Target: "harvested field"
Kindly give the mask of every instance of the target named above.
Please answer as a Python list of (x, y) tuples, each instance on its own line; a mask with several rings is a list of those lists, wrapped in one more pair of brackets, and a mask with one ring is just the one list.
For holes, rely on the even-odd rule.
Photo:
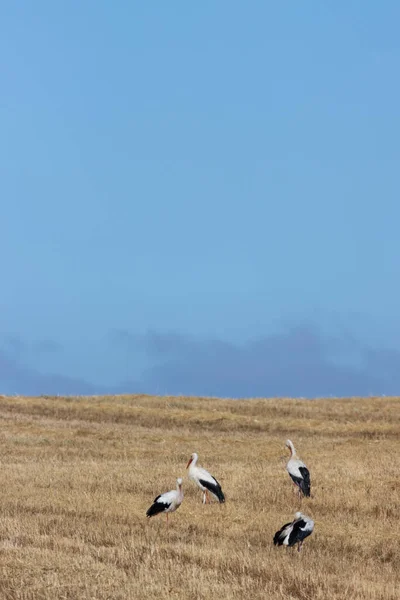
[[(282, 399), (244, 401), (174, 397), (122, 396), (114, 397), (47, 398), (0, 397), (1, 486), (0, 491), (0, 599), (52, 600), (206, 599), (398, 600), (400, 587), (400, 399), (392, 398), (300, 400)], [(272, 536), (283, 523), (291, 520), (299, 504), (285, 466), (288, 455), (283, 443), (290, 438), (311, 472), (312, 498), (302, 500), (301, 510), (315, 520), (315, 532), (305, 541), (302, 552), (272, 546)], [(192, 451), (199, 453), (199, 462), (220, 481), (226, 497), (226, 504), (201, 505), (201, 492), (187, 478), (185, 467)], [(145, 512), (157, 494), (174, 488), (177, 476), (184, 477), (184, 502), (170, 517), (167, 530), (164, 515), (146, 521)]]

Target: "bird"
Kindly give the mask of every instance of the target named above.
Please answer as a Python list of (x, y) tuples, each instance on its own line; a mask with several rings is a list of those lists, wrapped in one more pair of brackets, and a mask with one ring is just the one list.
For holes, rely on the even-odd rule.
[(225, 503), (225, 497), (220, 484), (208, 471), (203, 468), (196, 466), (198, 459), (197, 453), (193, 453), (188, 462), (186, 468), (189, 468), (189, 479), (196, 483), (203, 493), (203, 504), (210, 503), (209, 493), (217, 499), (221, 503)]
[(300, 460), (297, 456), (295, 448), (291, 440), (288, 439), (284, 445), (290, 449), (291, 457), (287, 463), (286, 468), (292, 480), (297, 487), (298, 485), (299, 498), (301, 498), (301, 493), (306, 497), (310, 497), (311, 484), (310, 477), (310, 473), (304, 462)]
[(183, 481), (181, 477), (176, 480), (177, 488), (159, 495), (155, 498), (152, 505), (148, 509), (146, 513), (146, 517), (150, 518), (157, 515), (157, 514), (166, 513), (166, 517), (167, 525), (168, 527), (168, 513), (176, 511), (182, 503), (184, 496), (182, 486)]
[(275, 534), (273, 539), (274, 545), (293, 547), (297, 542), (299, 553), (305, 539), (314, 531), (314, 521), (309, 517), (300, 512), (295, 512), (295, 518), (292, 522), (284, 524)]

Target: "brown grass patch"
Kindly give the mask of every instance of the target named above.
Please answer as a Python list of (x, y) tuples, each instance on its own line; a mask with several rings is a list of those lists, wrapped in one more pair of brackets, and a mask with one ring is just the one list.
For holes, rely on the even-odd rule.
[[(138, 396), (83, 398), (0, 398), (1, 485), (0, 490), (0, 598), (28, 600), (118, 600), (166, 598), (188, 599), (223, 599), (398, 600), (400, 585), (399, 459), (400, 401), (396, 398), (329, 400), (256, 400), (244, 401)], [(312, 498), (302, 501), (302, 510), (315, 519), (315, 532), (305, 542), (302, 553), (272, 546), (273, 534), (299, 507), (285, 468), (285, 438), (290, 437), (312, 473)], [(186, 477), (185, 464), (193, 451), (199, 452), (199, 461), (219, 479), (227, 498), (226, 505), (202, 506), (200, 493)], [(162, 517), (146, 521), (145, 512), (156, 494), (173, 488), (177, 476), (184, 476), (184, 503), (171, 517), (169, 532)]]

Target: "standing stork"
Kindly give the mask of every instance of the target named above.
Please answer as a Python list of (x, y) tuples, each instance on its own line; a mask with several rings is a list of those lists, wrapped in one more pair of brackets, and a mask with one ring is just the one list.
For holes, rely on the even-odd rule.
[(189, 478), (203, 491), (203, 505), (207, 502), (210, 503), (209, 493), (217, 499), (221, 503), (225, 503), (225, 498), (220, 484), (208, 471), (203, 468), (195, 466), (198, 460), (198, 453), (193, 453), (186, 467), (189, 468)]
[(280, 530), (276, 532), (273, 539), (274, 545), (293, 547), (297, 542), (299, 553), (305, 539), (313, 532), (314, 526), (314, 521), (310, 518), (300, 512), (295, 512), (295, 518), (293, 521), (282, 526)]
[(184, 496), (182, 486), (182, 480), (183, 479), (179, 478), (176, 480), (177, 484), (177, 488), (168, 492), (162, 494), (158, 496), (154, 499), (153, 503), (146, 512), (146, 516), (149, 518), (161, 513), (166, 513), (167, 527), (168, 525), (168, 513), (173, 512), (177, 510), (181, 504)]
[(305, 497), (310, 497), (310, 487), (311, 489), (310, 475), (309, 471), (305, 464), (297, 456), (295, 448), (291, 440), (288, 439), (284, 445), (289, 448), (291, 456), (287, 463), (286, 468), (293, 482), (298, 487), (299, 497), (301, 499), (301, 492)]

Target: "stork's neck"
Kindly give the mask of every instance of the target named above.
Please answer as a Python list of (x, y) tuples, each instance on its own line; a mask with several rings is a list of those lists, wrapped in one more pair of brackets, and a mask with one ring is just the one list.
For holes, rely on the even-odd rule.
[(198, 456), (196, 456), (192, 459), (191, 464), (191, 466), (196, 466), (196, 464), (198, 460)]
[(293, 458), (297, 456), (297, 454), (295, 448), (293, 444), (294, 443), (290, 443), (289, 447), (292, 459)]

